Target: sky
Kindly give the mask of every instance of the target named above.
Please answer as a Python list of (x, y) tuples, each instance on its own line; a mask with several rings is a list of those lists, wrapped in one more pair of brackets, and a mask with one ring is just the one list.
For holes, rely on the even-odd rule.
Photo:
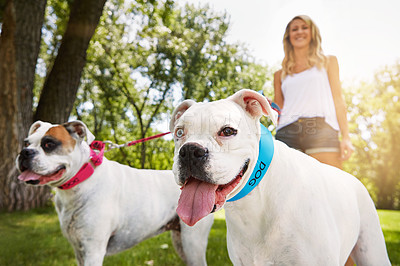
[(394, 0), (178, 0), (179, 4), (190, 3), (203, 5), (208, 3), (213, 10), (222, 12), (226, 11), (230, 16), (231, 28), (228, 34), (228, 42), (243, 42), (249, 49), (258, 62), (273, 66), (279, 67), (284, 55), (283, 51), (282, 40), (287, 23), (296, 15), (304, 14), (310, 16), (319, 28), (322, 39), (322, 47), (326, 55), (334, 55), (338, 58), (341, 81), (345, 84), (353, 84), (362, 81), (373, 81), (374, 73), (388, 65), (392, 65), (400, 60), (400, 0)]

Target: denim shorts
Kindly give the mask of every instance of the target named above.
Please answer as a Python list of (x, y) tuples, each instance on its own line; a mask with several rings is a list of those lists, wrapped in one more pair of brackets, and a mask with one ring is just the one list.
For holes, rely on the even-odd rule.
[(312, 118), (300, 118), (296, 121), (280, 129), (276, 133), (275, 138), (285, 143), (290, 147), (301, 151), (307, 154), (326, 152), (340, 152), (339, 132), (326, 123), (324, 117), (314, 117)]

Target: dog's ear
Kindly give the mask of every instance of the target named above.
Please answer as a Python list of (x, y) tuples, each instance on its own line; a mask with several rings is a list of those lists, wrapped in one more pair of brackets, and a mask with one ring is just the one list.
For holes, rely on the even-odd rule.
[(76, 135), (80, 141), (84, 140), (85, 136), (87, 139), (87, 143), (89, 144), (94, 141), (95, 137), (88, 129), (86, 125), (82, 122), (78, 120), (74, 121), (73, 121), (63, 124), (63, 125), (71, 135), (77, 134)]
[(176, 107), (172, 114), (170, 123), (169, 125), (171, 133), (174, 129), (176, 121), (182, 116), (182, 114), (194, 104), (196, 103), (195, 101), (191, 100), (186, 100)]
[(272, 109), (270, 104), (266, 97), (260, 94), (255, 91), (246, 89), (242, 89), (231, 96), (228, 99), (238, 104), (252, 116), (258, 118), (262, 116), (262, 115), (269, 116), (276, 127), (277, 124), (278, 113)]
[(30, 129), (29, 130), (28, 136), (32, 135), (33, 134), (40, 128), (43, 123), (43, 122), (39, 120), (37, 121), (31, 125)]

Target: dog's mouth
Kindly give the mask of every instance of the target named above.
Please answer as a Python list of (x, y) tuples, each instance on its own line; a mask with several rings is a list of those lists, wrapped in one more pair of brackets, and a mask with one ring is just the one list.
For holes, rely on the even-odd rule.
[(191, 226), (197, 223), (198, 221), (212, 212), (219, 210), (225, 203), (227, 195), (232, 192), (235, 187), (239, 184), (248, 167), (250, 159), (248, 159), (243, 165), (241, 169), (235, 178), (227, 184), (221, 185), (208, 183), (197, 179), (194, 177), (190, 177), (181, 188), (182, 192), (178, 204), (177, 212), (182, 221)]
[(65, 165), (61, 165), (53, 172), (49, 174), (45, 175), (41, 175), (34, 172), (30, 170), (29, 169), (22, 172), (18, 177), (18, 179), (32, 185), (43, 185), (53, 181), (59, 180), (63, 175), (66, 169)]

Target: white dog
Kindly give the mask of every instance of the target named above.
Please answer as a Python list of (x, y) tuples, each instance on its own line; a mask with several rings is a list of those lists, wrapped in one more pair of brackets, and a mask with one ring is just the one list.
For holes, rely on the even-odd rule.
[(226, 213), (228, 250), (230, 258), (235, 265), (344, 265), (350, 255), (358, 265), (374, 265), (379, 266), (390, 265), (384, 239), (375, 207), (365, 187), (354, 177), (338, 169), (322, 163), (273, 139), (269, 132), (260, 125), (260, 117), (264, 115), (269, 116), (276, 123), (276, 115), (265, 98), (256, 92), (249, 90), (241, 90), (229, 98), (215, 102), (199, 103), (189, 100), (184, 101), (175, 110), (172, 117), (170, 128), (175, 137), (175, 153), (173, 169), (177, 183), (183, 187), (177, 211), (182, 220), (189, 225), (193, 225), (211, 212), (225, 206)]
[[(129, 248), (146, 239), (171, 229), (174, 246), (181, 258), (189, 265), (207, 265), (205, 256), (209, 233), (213, 220), (212, 216), (197, 227), (191, 228), (177, 219), (176, 209), (180, 192), (175, 182), (171, 171), (141, 170), (132, 168), (103, 158), (103, 162), (99, 165), (102, 158), (92, 151), (89, 145), (95, 138), (81, 121), (76, 121), (60, 125), (54, 125), (38, 121), (31, 126), (26, 142), (26, 146), (21, 152), (16, 161), (17, 167), (22, 173), (18, 178), (32, 185), (42, 185), (46, 184), (56, 188), (55, 203), (62, 231), (73, 247), (79, 265), (102, 265), (104, 256), (116, 253)], [(90, 155), (98, 160), (90, 160)]]

